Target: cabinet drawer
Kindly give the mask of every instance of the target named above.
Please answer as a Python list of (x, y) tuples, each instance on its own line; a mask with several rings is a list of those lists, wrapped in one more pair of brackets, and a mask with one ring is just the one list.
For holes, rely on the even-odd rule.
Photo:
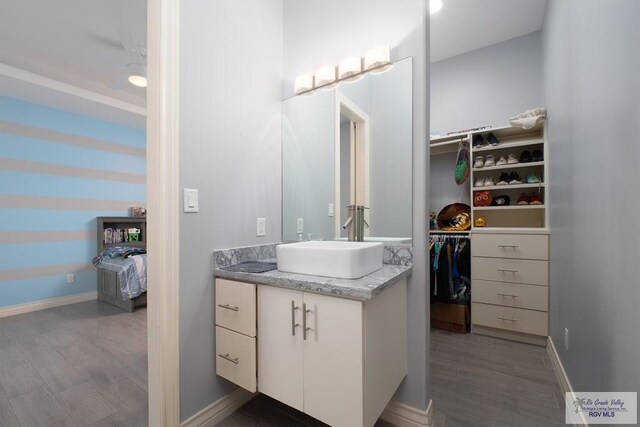
[(519, 283), (542, 285), (548, 285), (548, 261), (515, 259), (474, 257), (472, 259), (472, 279), (476, 279), (492, 281)]
[(505, 306), (543, 311), (548, 311), (548, 287), (544, 286), (518, 284), (501, 282), (495, 282), (480, 280), (473, 281), (472, 302), (477, 302)]
[(473, 252), (475, 256), (487, 257), (510, 258), (548, 260), (549, 253), (548, 240), (548, 235), (504, 234), (473, 234), (472, 238)]
[(256, 370), (256, 339), (216, 326), (216, 374), (254, 393), (257, 389)]
[(498, 306), (479, 303), (472, 303), (472, 324), (478, 325), (537, 335), (548, 336), (548, 313), (544, 312), (515, 308)]
[(255, 337), (256, 333), (256, 285), (223, 279), (216, 279), (216, 324), (249, 336)]

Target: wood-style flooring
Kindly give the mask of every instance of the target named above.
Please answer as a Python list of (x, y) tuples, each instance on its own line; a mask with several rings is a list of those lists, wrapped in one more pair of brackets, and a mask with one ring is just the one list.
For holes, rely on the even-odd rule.
[[(0, 319), (0, 427), (87, 426), (126, 426), (139, 427), (148, 425), (146, 309), (139, 309), (130, 314), (99, 301), (91, 301)], [(564, 400), (546, 350), (540, 347), (476, 335), (454, 333), (431, 329), (430, 392), (435, 408), (434, 427), (477, 426), (564, 426)], [(320, 427), (326, 425), (269, 397), (258, 395), (218, 425), (225, 427), (252, 426), (307, 426)], [(375, 427), (391, 427), (389, 423), (380, 420)]]
[(75, 427), (122, 426), (141, 427), (147, 425), (148, 400), (147, 387), (147, 344), (146, 311), (143, 307), (130, 314), (100, 301), (90, 301), (0, 319), (0, 427), (35, 427), (56, 426)]

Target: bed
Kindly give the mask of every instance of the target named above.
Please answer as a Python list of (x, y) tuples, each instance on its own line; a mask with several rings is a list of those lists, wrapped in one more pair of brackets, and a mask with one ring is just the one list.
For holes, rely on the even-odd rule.
[(147, 257), (146, 252), (125, 257), (121, 256), (112, 256), (108, 251), (118, 248), (112, 248), (102, 253), (92, 261), (98, 270), (98, 299), (126, 310), (132, 312), (138, 307), (146, 305), (147, 275)]

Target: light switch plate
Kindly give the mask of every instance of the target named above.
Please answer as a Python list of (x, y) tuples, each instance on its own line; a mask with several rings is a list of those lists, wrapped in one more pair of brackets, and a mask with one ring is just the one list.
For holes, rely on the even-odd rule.
[(335, 213), (334, 203), (329, 203), (328, 213), (329, 217), (334, 217)]
[(256, 236), (258, 237), (262, 237), (266, 235), (266, 219), (264, 218), (257, 218), (257, 231)]
[(184, 191), (183, 197), (184, 213), (193, 213), (198, 212), (199, 207), (198, 198), (198, 189), (189, 189), (185, 188)]
[(304, 223), (303, 218), (297, 218), (297, 234), (300, 234), (304, 232)]

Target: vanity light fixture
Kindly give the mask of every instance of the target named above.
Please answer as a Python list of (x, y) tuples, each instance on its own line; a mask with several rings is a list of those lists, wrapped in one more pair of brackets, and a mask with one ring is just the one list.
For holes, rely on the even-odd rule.
[(443, 6), (443, 0), (430, 0), (429, 3), (430, 14), (432, 15), (439, 11)]
[(310, 91), (314, 89), (314, 76), (309, 74), (299, 75), (295, 80), (294, 89), (295, 94), (301, 94)]
[(336, 80), (336, 66), (324, 66), (317, 70), (315, 76), (315, 88), (330, 88), (335, 86)]
[(373, 73), (380, 73), (387, 70), (391, 66), (390, 55), (390, 46), (379, 46), (368, 51), (364, 59), (364, 69)]
[(339, 64), (338, 69), (338, 78), (342, 80), (343, 79), (347, 81), (353, 81), (362, 78), (362, 58), (356, 56), (352, 56), (343, 59)]

